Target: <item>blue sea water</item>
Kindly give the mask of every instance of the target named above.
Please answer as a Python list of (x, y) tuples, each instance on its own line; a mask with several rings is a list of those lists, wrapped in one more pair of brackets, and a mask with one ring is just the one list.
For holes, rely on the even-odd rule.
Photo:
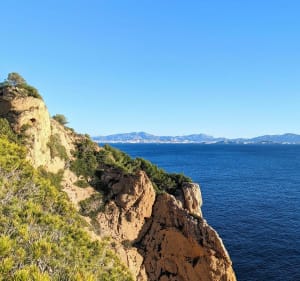
[(204, 203), (202, 208), (204, 216), (210, 225), (214, 227), (220, 235), (231, 257), (238, 281), (300, 281), (300, 146), (294, 145), (211, 145), (189, 144), (114, 144), (114, 146), (128, 153), (133, 157), (143, 157), (149, 160), (170, 172), (184, 173), (200, 184)]

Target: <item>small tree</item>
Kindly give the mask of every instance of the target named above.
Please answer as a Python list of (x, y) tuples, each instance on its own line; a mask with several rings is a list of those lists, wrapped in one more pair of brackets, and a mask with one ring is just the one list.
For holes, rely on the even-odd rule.
[(66, 117), (62, 114), (57, 114), (52, 117), (52, 118), (58, 122), (62, 125), (66, 125), (68, 122)]
[(26, 80), (19, 74), (15, 72), (11, 72), (13, 73), (9, 73), (6, 81), (10, 84), (9, 85), (15, 86), (22, 85), (26, 84)]

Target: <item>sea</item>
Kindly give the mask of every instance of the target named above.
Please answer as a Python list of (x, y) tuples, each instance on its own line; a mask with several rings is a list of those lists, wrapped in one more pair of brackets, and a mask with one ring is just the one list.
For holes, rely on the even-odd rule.
[(133, 157), (142, 157), (149, 160), (171, 173), (183, 173), (191, 178), (200, 185), (204, 203), (202, 207), (203, 215), (208, 222), (220, 235), (231, 257), (238, 281), (300, 281), (300, 145), (232, 145), (172, 144), (113, 144), (113, 146), (124, 151)]

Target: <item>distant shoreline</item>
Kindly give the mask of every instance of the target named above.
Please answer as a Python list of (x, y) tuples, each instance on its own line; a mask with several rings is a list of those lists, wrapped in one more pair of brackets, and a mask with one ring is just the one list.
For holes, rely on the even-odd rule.
[(259, 143), (260, 142), (254, 143), (256, 142), (250, 143), (221, 143), (215, 142), (215, 143), (195, 142), (116, 142), (118, 141), (112, 142), (101, 142), (93, 140), (97, 143), (100, 144), (138, 144), (136, 145), (143, 144), (179, 144), (184, 145), (188, 144), (207, 145), (300, 145), (300, 143), (283, 143), (277, 142)]
[(289, 144), (300, 144), (300, 135), (289, 133), (284, 134), (280, 135), (265, 135), (252, 138), (236, 138), (232, 139), (223, 137), (214, 137), (209, 135), (203, 134), (195, 134), (180, 136), (158, 136), (154, 135), (144, 132), (133, 132), (131, 133), (127, 133), (117, 134), (105, 136), (94, 136), (93, 139), (95, 142), (102, 143), (130, 143), (137, 144), (142, 143), (165, 144), (205, 144), (209, 145), (214, 144), (227, 144), (225, 145), (234, 144)]

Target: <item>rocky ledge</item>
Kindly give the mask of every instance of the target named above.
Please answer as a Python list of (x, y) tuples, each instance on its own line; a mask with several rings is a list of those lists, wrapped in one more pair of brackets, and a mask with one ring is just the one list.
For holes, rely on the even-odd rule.
[[(216, 231), (212, 229), (202, 217), (201, 210), (202, 199), (199, 186), (193, 183), (186, 183), (176, 197), (167, 193), (155, 195), (154, 189), (151, 182), (144, 172), (139, 172), (135, 177), (121, 178), (112, 187), (114, 194), (113, 199), (106, 206), (104, 211), (99, 213), (97, 217), (100, 235), (110, 235), (117, 242), (116, 249), (127, 265), (132, 269), (137, 280), (165, 281), (212, 280), (225, 280), (232, 281), (236, 280), (229, 255)], [(125, 248), (119, 245), (128, 244)]]

